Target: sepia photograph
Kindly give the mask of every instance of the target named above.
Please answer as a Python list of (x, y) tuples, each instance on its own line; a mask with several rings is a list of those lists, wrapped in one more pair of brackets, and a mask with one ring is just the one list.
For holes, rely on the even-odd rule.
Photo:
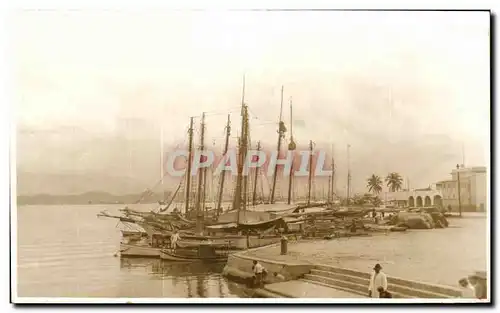
[(11, 16), (12, 96), (10, 208), (11, 238), (11, 303), (413, 303), (491, 303), (491, 150), (490, 145), (491, 67), (491, 11), (233, 10), (26, 10), (18, 10)]

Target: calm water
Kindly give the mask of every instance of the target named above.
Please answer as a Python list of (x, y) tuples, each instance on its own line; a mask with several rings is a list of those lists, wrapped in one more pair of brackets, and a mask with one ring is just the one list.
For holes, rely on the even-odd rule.
[[(72, 206), (19, 206), (18, 211), (18, 296), (25, 297), (245, 297), (244, 288), (228, 281), (220, 275), (225, 264), (183, 264), (163, 262), (158, 259), (146, 259), (113, 257), (119, 248), (120, 232), (115, 219), (97, 218), (96, 214), (104, 209), (111, 213), (117, 213), (121, 206), (107, 205)], [(154, 206), (142, 206), (146, 211)]]

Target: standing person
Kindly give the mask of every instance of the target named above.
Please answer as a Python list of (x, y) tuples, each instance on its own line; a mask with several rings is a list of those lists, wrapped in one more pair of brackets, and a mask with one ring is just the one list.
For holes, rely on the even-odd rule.
[(380, 294), (379, 293), (378, 288), (382, 286), (383, 290), (387, 290), (387, 278), (385, 274), (381, 270), (382, 268), (380, 264), (376, 264), (374, 268), (374, 272), (371, 274), (369, 287), (368, 290), (368, 296), (374, 298), (380, 298)]
[(463, 278), (459, 280), (459, 284), (461, 291), (461, 297), (471, 299), (476, 298), (475, 294), (475, 290), (474, 288), (469, 282), (467, 278)]
[(350, 232), (352, 233), (355, 233), (356, 231), (356, 222), (353, 218), (350, 228)]
[(258, 261), (254, 260), (253, 263), (253, 267), (252, 267), (254, 274), (254, 286), (259, 287), (261, 286), (262, 282), (263, 275), (265, 270), (264, 268)]
[(173, 252), (175, 252), (177, 244), (177, 241), (181, 239), (179, 234), (177, 230), (171, 235), (170, 239), (171, 243), (171, 248)]
[(487, 282), (486, 273), (484, 272), (477, 272), (474, 274), (469, 276), (468, 279), (475, 291), (475, 298), (480, 299), (487, 299)]

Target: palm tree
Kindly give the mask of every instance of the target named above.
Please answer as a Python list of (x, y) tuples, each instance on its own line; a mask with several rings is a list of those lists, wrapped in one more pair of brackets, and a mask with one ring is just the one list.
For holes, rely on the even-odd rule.
[(400, 174), (399, 174), (395, 172), (391, 172), (393, 173), (389, 173), (385, 179), (387, 186), (391, 192), (395, 192), (401, 189), (402, 189), (403, 181), (403, 179)]
[(375, 194), (379, 194), (382, 190), (382, 185), (383, 183), (381, 179), (378, 175), (373, 174), (367, 181), (368, 182), (367, 186), (369, 191), (374, 193)]

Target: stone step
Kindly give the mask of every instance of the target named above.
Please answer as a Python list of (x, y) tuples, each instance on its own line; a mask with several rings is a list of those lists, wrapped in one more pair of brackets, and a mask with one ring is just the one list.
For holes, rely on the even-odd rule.
[(274, 293), (283, 295), (290, 298), (362, 298), (367, 296), (357, 293), (353, 292), (350, 290), (338, 288), (332, 288), (332, 286), (323, 285), (316, 282), (301, 279), (299, 280), (295, 280), (270, 284), (265, 286), (265, 289)]
[(368, 278), (344, 274), (328, 271), (313, 269), (312, 269), (310, 273), (310, 274), (318, 276), (322, 276), (324, 277), (347, 281), (367, 286), (367, 289), (370, 281), (370, 279)]
[[(333, 288), (340, 288), (354, 293), (361, 294), (366, 296), (368, 293), (368, 285), (345, 281), (316, 275), (307, 274), (304, 275), (304, 279), (316, 282), (322, 283), (323, 285), (327, 285)], [(395, 292), (390, 291), (394, 298), (409, 298), (408, 296)]]
[(358, 271), (354, 270), (336, 267), (332, 266), (324, 265), (316, 265), (318, 266), (314, 266), (314, 269), (318, 270), (331, 272), (348, 275), (357, 277), (361, 278), (370, 279), (370, 274), (368, 273)]
[(257, 288), (259, 289), (255, 289), (254, 292), (253, 297), (256, 298), (287, 298), (289, 297), (283, 294), (268, 290), (264, 288)]
[(388, 283), (388, 288), (390, 292), (394, 291), (403, 294), (407, 295), (413, 298), (432, 299), (443, 299), (454, 298), (451, 296), (446, 294), (436, 293), (428, 290), (422, 289), (417, 289), (405, 286), (398, 285), (396, 284)]
[(425, 283), (420, 282), (401, 279), (400, 278), (388, 277), (388, 283), (392, 285), (397, 285), (413, 289), (420, 290), (424, 290), (436, 294), (446, 295), (449, 298), (461, 297), (461, 293), (459, 290), (452, 287), (447, 286), (443, 286), (435, 284)]
[(367, 297), (367, 293), (362, 293), (356, 290), (335, 286), (325, 283), (319, 281), (315, 281), (304, 278), (301, 278), (300, 281), (302, 281), (315, 284), (320, 285), (327, 287), (336, 289), (360, 295), (364, 297)]
[[(417, 290), (421, 290), (435, 294), (444, 295), (448, 297), (460, 297), (460, 291), (452, 287), (414, 281), (397, 278), (388, 276), (388, 284), (392, 286), (392, 285), (396, 285), (408, 288)], [(360, 278), (370, 280), (370, 273), (367, 273), (354, 270), (348, 269), (325, 265), (319, 265), (315, 266), (313, 270), (317, 270), (327, 272), (331, 272), (343, 275), (347, 275)]]
[[(425, 289), (418, 289), (391, 283), (390, 283), (388, 279), (388, 289), (391, 293), (394, 292), (405, 295), (406, 297), (417, 298), (422, 298), (435, 299), (433, 298), (443, 299), (450, 298), (450, 295), (433, 292)], [(312, 269), (311, 274), (324, 277), (342, 281), (355, 283), (360, 285), (369, 286), (369, 279), (361, 278), (357, 276), (354, 276), (332, 272)]]

